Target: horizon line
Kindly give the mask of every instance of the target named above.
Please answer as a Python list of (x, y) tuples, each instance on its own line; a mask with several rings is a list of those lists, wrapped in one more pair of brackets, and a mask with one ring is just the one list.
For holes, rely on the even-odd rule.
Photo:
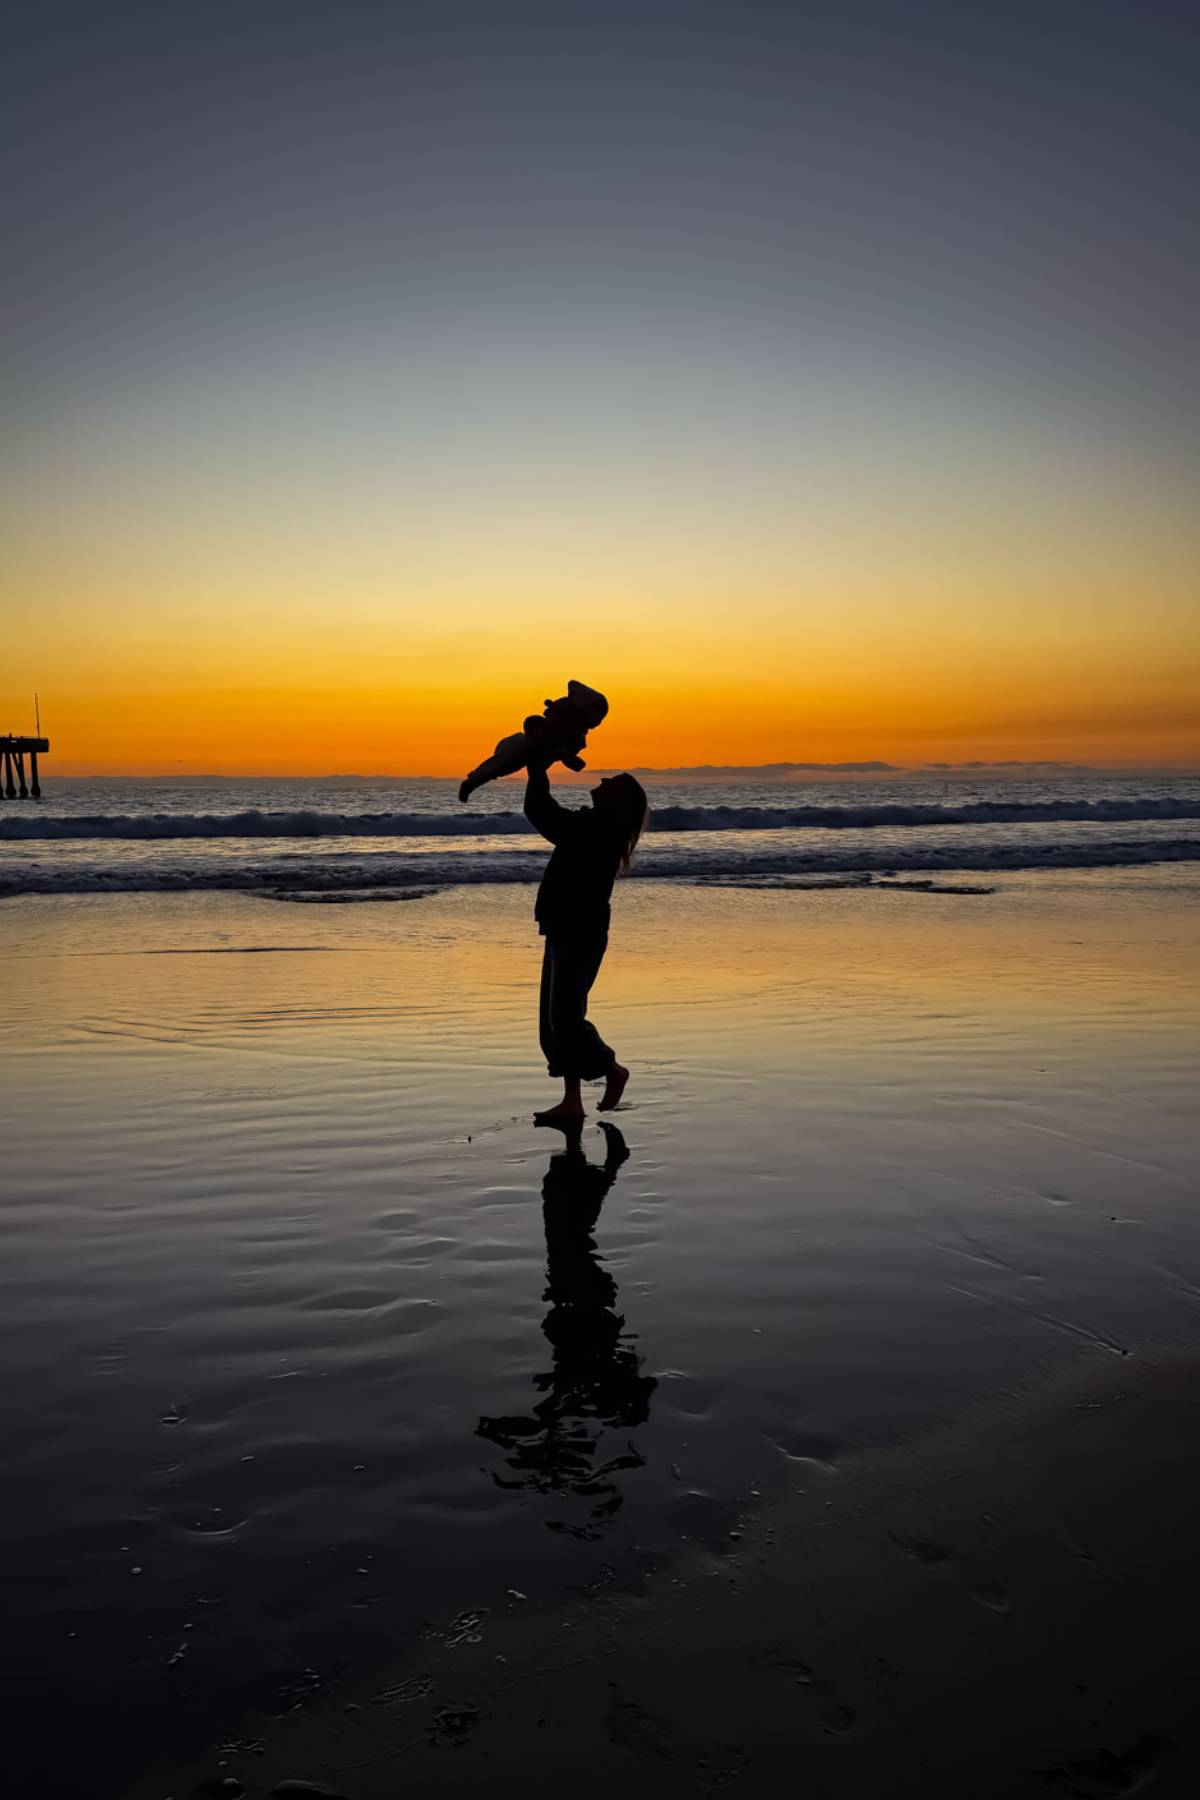
[[(912, 776), (1058, 774), (1186, 776), (1200, 774), (1200, 764), (1160, 763), (1085, 763), (1062, 759), (977, 759), (896, 764), (878, 758), (860, 761), (827, 763), (781, 761), (751, 764), (639, 765), (599, 765), (577, 773), (555, 768), (553, 778), (577, 785), (604, 776), (626, 773), (645, 777), (714, 779), (731, 777)], [(166, 768), (134, 772), (116, 770), (70, 774), (45, 770), (42, 781), (137, 781), (222, 782), (283, 781), (292, 782), (457, 781), (457, 775), (445, 774), (342, 771), (306, 772), (287, 771), (223, 772)], [(508, 784), (521, 780), (520, 772), (499, 779)]]

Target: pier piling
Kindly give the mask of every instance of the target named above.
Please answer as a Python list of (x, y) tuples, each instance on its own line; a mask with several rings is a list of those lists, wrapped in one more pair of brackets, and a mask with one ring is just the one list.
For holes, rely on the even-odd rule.
[[(40, 799), (41, 795), (38, 761), (38, 755), (49, 751), (48, 739), (20, 737), (11, 734), (0, 738), (0, 797), (7, 799)], [(29, 756), (29, 782), (26, 781), (25, 755)]]

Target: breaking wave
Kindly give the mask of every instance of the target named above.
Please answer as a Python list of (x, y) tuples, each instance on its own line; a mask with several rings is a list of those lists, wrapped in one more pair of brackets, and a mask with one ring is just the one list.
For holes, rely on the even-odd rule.
[[(253, 809), (231, 814), (183, 813), (58, 815), (40, 812), (0, 818), (0, 840), (154, 840), (206, 838), (453, 837), (528, 835), (531, 829), (521, 812), (426, 814), (417, 812), (333, 813), (319, 810), (267, 811)], [(649, 831), (678, 833), (820, 829), (845, 830), (962, 825), (1079, 822), (1103, 823), (1200, 820), (1200, 799), (1144, 795), (1093, 800), (975, 801), (960, 805), (910, 804), (757, 807), (668, 805), (652, 810)]]
[[(39, 893), (106, 893), (152, 891), (233, 891), (277, 898), (413, 898), (444, 886), (536, 882), (545, 866), (545, 851), (501, 850), (342, 853), (236, 862), (206, 858), (187, 863), (121, 861), (88, 867), (0, 866), (0, 897)], [(633, 870), (634, 877), (732, 885), (802, 885), (807, 878), (847, 877), (847, 883), (876, 876), (953, 871), (993, 873), (1016, 870), (1106, 868), (1200, 861), (1200, 838), (1157, 837), (1140, 839), (1101, 838), (1013, 841), (982, 838), (858, 847), (770, 850), (745, 843), (648, 846)]]

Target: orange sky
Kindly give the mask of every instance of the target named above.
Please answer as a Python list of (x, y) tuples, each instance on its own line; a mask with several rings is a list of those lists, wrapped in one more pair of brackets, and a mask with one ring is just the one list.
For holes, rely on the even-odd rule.
[(1187, 568), (1158, 568), (1153, 587), (1141, 588), (1138, 572), (1061, 554), (1014, 569), (926, 553), (906, 563), (895, 544), (886, 557), (845, 554), (807, 570), (802, 554), (748, 572), (684, 566), (643, 575), (596, 561), (567, 587), (562, 570), (524, 563), (524, 579), (486, 581), (374, 582), (355, 571), (287, 569), (251, 588), (228, 549), (209, 549), (185, 569), (113, 569), (111, 556), (47, 556), (6, 596), (5, 617), (22, 621), (7, 643), (0, 729), (32, 730), (32, 691), (39, 689), (52, 773), (461, 773), (573, 675), (606, 690), (612, 711), (591, 744), (592, 766), (866, 760), (1055, 759), (1117, 765), (1185, 766), (1200, 763), (1197, 687), (1200, 645)]
[[(898, 763), (1014, 758), (1175, 767), (1200, 765), (1200, 739), (1184, 683), (1136, 684), (1074, 695), (1055, 692), (1051, 683), (1015, 698), (981, 676), (962, 691), (931, 678), (922, 686), (798, 686), (792, 694), (764, 681), (759, 689), (694, 685), (647, 693), (619, 680), (608, 683), (614, 700), (609, 718), (590, 741), (591, 767), (883, 760)], [(560, 690), (566, 683), (547, 667), (542, 684), (507, 680), (488, 690), (411, 688), (404, 685), (314, 688), (136, 689), (95, 694), (82, 689), (44, 697), (41, 717), (53, 747), (45, 773), (462, 774), (509, 728), (518, 729), (524, 706), (537, 710), (542, 687)], [(580, 663), (577, 672), (590, 681), (607, 680), (604, 669)], [(26, 728), (20, 707), (10, 709), (15, 729)]]

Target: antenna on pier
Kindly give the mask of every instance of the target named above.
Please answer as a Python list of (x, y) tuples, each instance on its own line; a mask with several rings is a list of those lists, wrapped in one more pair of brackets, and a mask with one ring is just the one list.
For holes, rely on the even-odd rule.
[(40, 729), (40, 711), (39, 700), (37, 692), (35, 690), (35, 725), (36, 735), (40, 738), (41, 734)]

